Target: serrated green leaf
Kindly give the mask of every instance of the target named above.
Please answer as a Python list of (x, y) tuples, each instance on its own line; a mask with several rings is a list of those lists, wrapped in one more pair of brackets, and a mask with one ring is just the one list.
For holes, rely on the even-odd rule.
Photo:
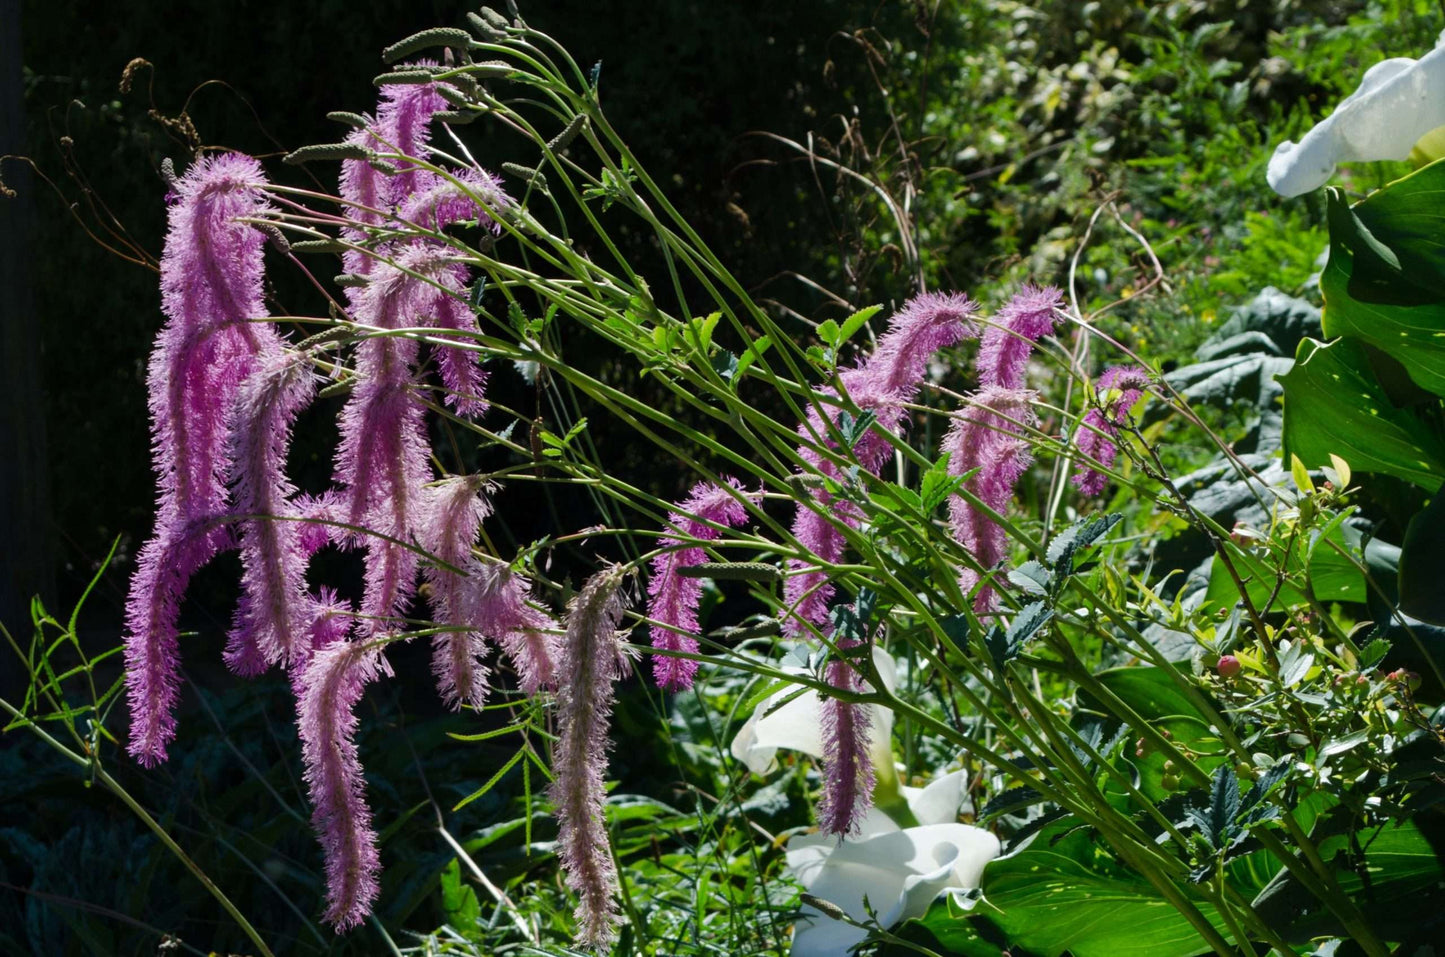
[(864, 307), (851, 315), (841, 324), (838, 335), (838, 344), (846, 343), (859, 329), (883, 308), (881, 304)]

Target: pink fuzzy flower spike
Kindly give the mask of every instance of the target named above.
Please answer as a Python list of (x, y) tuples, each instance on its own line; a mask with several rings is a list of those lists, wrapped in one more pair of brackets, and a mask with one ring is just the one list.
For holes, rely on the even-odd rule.
[[(871, 474), (879, 474), (893, 448), (879, 430), (897, 435), (907, 423), (905, 404), (917, 398), (933, 354), (978, 333), (973, 317), (978, 306), (965, 295), (929, 293), (910, 299), (892, 320), (873, 354), (840, 376), (844, 387), (858, 408), (876, 415), (876, 426), (856, 442), (852, 451), (860, 466)], [(814, 499), (831, 514), (821, 514), (799, 502), (792, 527), (796, 540), (825, 563), (840, 562), (846, 541), (837, 523), (856, 528), (860, 519), (853, 508), (834, 504), (826, 492), (818, 491)], [(809, 570), (811, 562), (789, 559), (790, 574), (784, 581), (784, 598), (793, 610), (784, 625), (789, 636), (806, 635), (808, 623), (819, 627), (826, 622), (828, 603), (835, 591), (823, 572)], [(815, 408), (811, 408), (799, 432), (804, 438), (834, 444), (829, 438), (830, 431)], [(820, 474), (837, 477), (837, 467), (807, 446), (801, 447), (798, 454)], [(829, 409), (829, 420), (836, 426), (839, 410)]]
[(544, 688), (557, 688), (559, 681), (560, 638), (558, 625), (550, 615), (535, 606), (531, 594), (531, 584), (526, 578), (499, 562), (489, 562), (479, 574), (474, 608), (479, 630), (498, 642), (518, 673), (520, 690), (530, 695)]
[(1023, 388), (1025, 369), (1035, 342), (1052, 332), (1058, 321), (1057, 311), (1063, 302), (1061, 291), (1053, 287), (1040, 288), (1025, 284), (997, 315), (993, 324), (982, 335), (977, 362), (980, 385), (1014, 389)]
[[(661, 650), (697, 653), (699, 625), (697, 615), (702, 593), (701, 580), (678, 575), (677, 569), (707, 561), (703, 547), (684, 546), (680, 538), (664, 535), (659, 538), (660, 547), (680, 546), (656, 556), (652, 561), (652, 577), (649, 583), (648, 617), (661, 624), (651, 626), (652, 645)], [(699, 483), (668, 517), (668, 524), (685, 537), (707, 541), (715, 540), (720, 533), (705, 522), (735, 528), (747, 520), (747, 509), (737, 496), (741, 491), (741, 483), (733, 478), (724, 478), (731, 491), (710, 483)], [(659, 686), (671, 692), (691, 688), (698, 663), (689, 659), (655, 655), (653, 661), (655, 678)]]
[(312, 820), (324, 851), (328, 901), (324, 917), (339, 933), (357, 926), (368, 914), (379, 892), (380, 859), (370, 813), (364, 797), (365, 783), (354, 737), (358, 723), (354, 710), (366, 687), (385, 666), (379, 649), (364, 643), (340, 641), (318, 649), (303, 672), (298, 708), (298, 726), (303, 745), (306, 780), (314, 810)]
[(1129, 412), (1150, 387), (1148, 372), (1140, 368), (1115, 366), (1108, 369), (1096, 379), (1095, 390), (1106, 407), (1088, 409), (1075, 432), (1074, 444), (1084, 460), (1080, 461), (1071, 480), (1084, 495), (1095, 496), (1101, 494), (1107, 483), (1107, 476), (1087, 463), (1090, 458), (1106, 468), (1112, 467), (1118, 453), (1118, 429)]
[[(388, 153), (396, 152), (419, 159), (427, 156), (431, 119), (449, 106), (437, 91), (436, 83), (388, 86), (383, 87), (377, 117), (368, 128), (353, 131), (345, 141), (379, 152)], [(374, 163), (367, 160), (345, 160), (342, 164), (340, 195), (349, 204), (345, 211), (346, 217), (364, 225), (381, 225), (385, 214), (410, 196), (422, 171), (406, 160), (390, 158)], [(364, 252), (348, 251), (342, 255), (345, 272), (363, 275), (371, 274), (375, 258)], [(366, 231), (359, 227), (345, 227), (341, 232), (342, 239), (362, 244), (368, 239)], [(416, 66), (436, 65), (430, 61), (419, 61)]]
[(439, 633), (433, 637), (433, 669), (442, 698), (455, 709), (464, 703), (479, 709), (484, 703), (487, 690), (487, 670), (480, 660), (486, 649), (479, 629), (473, 595), (485, 570), (472, 554), (472, 546), (491, 507), (484, 493), (486, 485), (479, 476), (450, 477), (433, 489), (432, 513), (426, 527), (431, 536), (426, 546), (436, 557), (458, 571), (435, 564), (424, 568), (424, 575), (432, 587), (431, 602), (437, 624), (463, 627), (468, 630)]
[[(825, 832), (843, 837), (856, 833), (871, 806), (875, 774), (870, 754), (871, 717), (868, 706), (826, 698), (822, 702), (822, 727), (825, 758), (824, 769), (824, 791), (819, 806), (819, 826)], [(863, 680), (848, 661), (836, 660), (827, 665), (826, 679), (830, 685), (841, 690), (854, 692), (863, 690)], [(840, 649), (857, 646), (857, 642), (839, 643)]]
[[(942, 443), (943, 450), (949, 454), (948, 473), (957, 476), (979, 469), (963, 486), (994, 513), (1004, 514), (1012, 498), (1014, 486), (1032, 461), (1032, 449), (1021, 433), (1020, 426), (1035, 426), (1036, 418), (1029, 403), (1034, 393), (989, 386), (976, 394), (968, 408), (954, 420)], [(1007, 537), (1003, 529), (978, 506), (956, 493), (949, 500), (950, 521), (955, 539), (966, 548), (982, 569), (992, 568), (1007, 557)], [(983, 587), (975, 598), (974, 609), (982, 613), (993, 609), (995, 596), (992, 587)], [(971, 567), (960, 572), (960, 587), (967, 593), (980, 581), (980, 573)]]
[(567, 680), (558, 686), (558, 739), (554, 753), (555, 780), (549, 791), (559, 819), (558, 848), (570, 888), (580, 897), (575, 917), (579, 925), (579, 942), (602, 950), (615, 938), (618, 919), (617, 878), (606, 827), (604, 777), (609, 746), (608, 730), (614, 699), (614, 683), (628, 672), (629, 662), (619, 625), (624, 610), (620, 596), (623, 568), (611, 565), (589, 579), (570, 605), (560, 667)]
[(305, 356), (285, 352), (266, 358), (241, 387), (231, 425), (231, 479), (241, 530), (242, 592), (225, 659), (238, 673), (251, 674), (258, 663), (288, 665), (309, 655), (305, 634), (314, 613), (307, 595), (305, 577), (308, 553), (303, 543), (304, 526), (291, 499), (296, 490), (284, 472), (294, 419), (315, 393), (315, 377)]
[(257, 161), (235, 153), (198, 160), (177, 182), (161, 264), (162, 307), (167, 318), (152, 350), (147, 379), (154, 465), (159, 490), (154, 533), (142, 549), (127, 604), (126, 678), (132, 717), (130, 752), (146, 766), (164, 760), (175, 726), (171, 713), (180, 676), (176, 624), (180, 602), (191, 575), (234, 539), (224, 520), (228, 513), (226, 425), (241, 384), (259, 358), (280, 352), (280, 340), (269, 323), (252, 321), (266, 317), (262, 293), (264, 236), (241, 218), (265, 215), (271, 208), (262, 190), (267, 182)]

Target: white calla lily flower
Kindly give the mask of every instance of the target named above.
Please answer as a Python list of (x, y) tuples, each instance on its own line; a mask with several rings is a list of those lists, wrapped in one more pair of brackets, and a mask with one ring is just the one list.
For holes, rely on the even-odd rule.
[[(985, 865), (1001, 853), (999, 839), (984, 829), (956, 823), (940, 823), (886, 832), (840, 843), (831, 835), (815, 834), (791, 839), (787, 853), (788, 868), (810, 894), (836, 905), (855, 920), (866, 921), (865, 897), (883, 927), (924, 914), (934, 899), (943, 891), (977, 888)], [(846, 957), (848, 950), (866, 937), (866, 931), (827, 916), (806, 904), (794, 930), (792, 957)]]
[(1332, 114), (1307, 133), (1298, 144), (1287, 141), (1277, 147), (1268, 164), (1267, 177), (1270, 187), (1287, 198), (1315, 190), (1327, 182), (1339, 162), (1407, 159), (1418, 140), (1445, 123), (1445, 47), (1438, 47), (1418, 60), (1403, 58), (1387, 59), (1369, 68), (1355, 92), (1341, 102)]
[[(875, 803), (862, 822), (858, 837), (843, 841), (832, 835), (817, 833), (792, 837), (787, 846), (787, 869), (810, 894), (834, 904), (855, 920), (866, 920), (865, 898), (884, 927), (923, 914), (941, 891), (977, 888), (984, 866), (1001, 852), (998, 839), (986, 830), (956, 822), (964, 797), (967, 776), (961, 770), (942, 776), (922, 788), (900, 785), (891, 752), (892, 711), (873, 706), (871, 752), (876, 778)], [(822, 758), (821, 697), (812, 690), (783, 689), (760, 704), (730, 745), (731, 754), (755, 773), (764, 774), (773, 768), (777, 750), (784, 747)], [(844, 957), (867, 933), (805, 905), (794, 930), (791, 957)], [(886, 654), (875, 648), (873, 658), (886, 688), (891, 691), (896, 687), (896, 665)], [(898, 821), (911, 819), (919, 826), (902, 827)]]
[[(816, 758), (823, 757), (822, 726), (822, 699), (816, 691), (791, 688), (775, 693), (757, 708), (731, 743), (730, 750), (733, 756), (755, 773), (764, 774), (773, 769), (776, 751), (781, 748), (796, 750)], [(875, 767), (892, 764), (890, 744), (893, 716), (889, 709), (871, 705), (871, 739)], [(886, 653), (875, 647), (872, 657), (886, 688), (891, 691), (896, 687), (896, 665)], [(806, 672), (801, 668), (786, 668), (791, 672), (801, 674)]]

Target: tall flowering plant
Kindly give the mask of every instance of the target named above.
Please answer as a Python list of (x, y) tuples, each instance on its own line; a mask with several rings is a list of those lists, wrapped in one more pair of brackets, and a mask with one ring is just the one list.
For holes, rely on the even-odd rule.
[[(395, 676), (387, 653), (395, 643), (430, 638), (432, 681), (449, 707), (481, 709), (502, 670), (486, 658), (495, 645), (523, 693), (549, 708), (556, 846), (582, 944), (605, 950), (625, 920), (605, 782), (616, 687), (646, 649), (654, 682), (667, 692), (701, 691), (716, 664), (768, 681), (733, 752), (748, 769), (767, 774), (780, 747), (817, 758), (816, 834), (788, 845), (794, 872), (811, 890), (849, 896), (843, 904), (811, 897), (797, 940), (857, 942), (871, 887), (886, 889), (888, 921), (928, 913), (936, 895), (987, 882), (1000, 839), (959, 822), (961, 812), (1012, 835), (1013, 852), (1044, 832), (1051, 846), (1085, 828), (1151, 907), (1167, 903), (1170, 938), (1224, 955), (1253, 939), (1290, 951), (1277, 928), (1241, 892), (1228, 866), (1256, 845), (1375, 955), (1380, 943), (1328, 869), (1280, 786), (1298, 765), (1250, 750), (1208, 685), (1137, 627), (1137, 614), (1165, 603), (1113, 567), (1094, 577), (1094, 550), (1109, 548), (1120, 517), (1086, 514), (1126, 467), (1178, 494), (1134, 417), (1144, 401), (1189, 412), (1143, 365), (1109, 368), (1090, 384), (1082, 408), (1054, 406), (1032, 386), (1062, 366), (1054, 337), (1094, 331), (1058, 288), (1025, 285), (998, 299), (922, 289), (890, 310), (872, 342), (858, 345), (879, 307), (859, 311), (809, 344), (757, 303), (677, 213), (607, 121), (592, 74), (523, 20), (484, 9), (468, 30), (429, 29), (389, 48), (376, 115), (336, 114), (352, 128), (341, 142), (298, 149), (290, 162), (341, 161), (336, 195), (277, 184), (255, 159), (226, 153), (199, 158), (174, 184), (162, 276), (164, 315), (148, 374), (158, 501), (156, 522), (131, 584), (125, 645), (133, 756), (148, 767), (164, 761), (177, 732), (180, 603), (191, 576), (225, 549), (240, 551), (241, 593), (224, 660), (243, 677), (279, 667), (292, 687), (313, 820), (325, 860), (327, 922), (346, 932), (370, 915), (386, 855), (367, 796), (357, 708), (372, 683)], [(554, 530), (550, 541), (621, 540), (576, 590), (535, 573), (538, 547), (497, 555), (485, 525), (505, 509), (511, 479), (562, 478), (603, 503), (604, 525)], [(319, 394), (344, 394), (330, 489), (303, 495), (285, 471), (297, 418)], [(671, 494), (623, 480), (588, 440), (583, 411), (633, 427), (688, 479)], [(298, 268), (334, 256), (342, 269), (323, 316), (270, 316), (262, 279), (267, 257)], [(489, 377), (522, 368), (571, 420), (556, 432), (488, 402)], [(507, 182), (473, 162), (459, 126), (494, 119), (526, 137), (532, 164), (506, 163)], [(673, 272), (654, 286), (611, 243), (601, 211), (614, 209), (653, 233)], [(449, 474), (431, 440), (436, 423), (499, 447), (508, 461), (487, 474)], [(909, 788), (894, 736), (923, 733), (951, 756), (930, 788)], [(313, 556), (325, 547), (359, 551), (364, 571), (354, 595), (311, 584)], [(711, 629), (703, 600), (709, 581), (758, 613), (735, 628)], [(568, 352), (602, 343), (622, 358), (610, 375), (593, 375)], [(1117, 681), (1099, 649), (1147, 665), (1147, 678)], [(1222, 562), (1244, 561), (1186, 502), (1174, 506), (1211, 535)], [(1189, 712), (1189, 740), (1176, 738), (1160, 702)], [(1019, 499), (1042, 485), (1054, 466), (1043, 519)], [(1053, 522), (1072, 475), (1076, 522)], [(849, 877), (876, 852), (883, 883)], [(1284, 651), (1260, 668), (1280, 685)], [(1249, 606), (1249, 584), (1232, 563), (1233, 586)], [(846, 934), (817, 933), (825, 919), (853, 925)], [(645, 601), (633, 601), (632, 575), (645, 576)], [(628, 640), (640, 625), (652, 641), (647, 649)], [(1213, 649), (1235, 640), (1211, 630)], [(782, 720), (796, 702), (807, 718)], [(285, 333), (298, 320), (316, 334)]]

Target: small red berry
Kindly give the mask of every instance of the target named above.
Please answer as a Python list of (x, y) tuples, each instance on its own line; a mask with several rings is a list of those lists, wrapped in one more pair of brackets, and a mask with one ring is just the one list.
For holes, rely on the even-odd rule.
[(1225, 655), (1220, 657), (1216, 666), (1216, 671), (1219, 676), (1227, 679), (1232, 678), (1238, 674), (1242, 669), (1242, 665), (1238, 658), (1232, 655)]

